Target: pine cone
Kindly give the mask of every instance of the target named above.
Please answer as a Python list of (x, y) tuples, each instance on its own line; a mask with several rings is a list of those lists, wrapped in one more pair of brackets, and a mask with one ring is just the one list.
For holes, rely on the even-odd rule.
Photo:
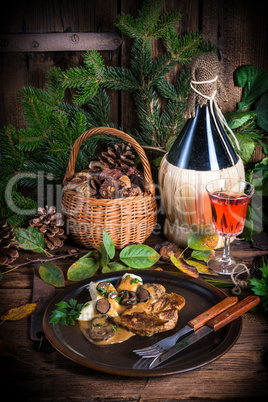
[(115, 144), (113, 149), (109, 146), (106, 152), (102, 152), (99, 158), (99, 160), (103, 163), (107, 165), (108, 163), (109, 168), (112, 169), (117, 167), (121, 167), (133, 165), (134, 163), (133, 159), (135, 158), (130, 149), (131, 149), (130, 145), (122, 144), (120, 149), (119, 145)]
[(52, 205), (49, 209), (47, 205), (45, 208), (38, 208), (38, 213), (39, 211), (40, 217), (34, 218), (29, 222), (31, 226), (39, 228), (45, 239), (47, 246), (50, 250), (63, 246), (64, 241), (67, 237), (64, 232), (63, 225), (64, 227), (64, 222), (60, 213), (56, 213), (56, 208)]
[(19, 247), (19, 243), (14, 240), (15, 238), (14, 231), (12, 227), (8, 225), (7, 221), (5, 220), (0, 222), (0, 264), (8, 264), (13, 262), (19, 255), (18, 249)]

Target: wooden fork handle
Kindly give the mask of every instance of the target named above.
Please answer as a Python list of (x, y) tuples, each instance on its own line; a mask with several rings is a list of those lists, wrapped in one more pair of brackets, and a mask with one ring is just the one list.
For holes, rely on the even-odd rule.
[(196, 330), (201, 327), (209, 321), (224, 311), (237, 303), (238, 299), (237, 297), (228, 297), (218, 303), (214, 306), (202, 313), (195, 318), (189, 321), (188, 324), (189, 325), (195, 330)]

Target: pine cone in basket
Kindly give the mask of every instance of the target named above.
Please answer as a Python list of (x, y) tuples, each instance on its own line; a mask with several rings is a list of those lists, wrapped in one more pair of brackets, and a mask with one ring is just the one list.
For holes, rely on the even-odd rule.
[(112, 169), (117, 167), (121, 167), (133, 165), (134, 163), (133, 159), (136, 157), (131, 153), (131, 148), (129, 144), (127, 145), (123, 143), (120, 149), (120, 145), (115, 144), (113, 149), (109, 146), (106, 152), (102, 152), (99, 158), (101, 162), (107, 165)]
[(15, 237), (13, 227), (9, 226), (6, 220), (0, 222), (0, 264), (8, 264), (13, 262), (19, 255), (18, 249), (19, 247), (19, 243), (15, 241)]
[(61, 214), (56, 212), (56, 208), (52, 205), (49, 209), (47, 205), (45, 208), (37, 208), (40, 215), (39, 217), (34, 218), (29, 222), (31, 226), (39, 228), (45, 239), (47, 247), (51, 250), (63, 246), (64, 241), (67, 237), (64, 232), (64, 222)]

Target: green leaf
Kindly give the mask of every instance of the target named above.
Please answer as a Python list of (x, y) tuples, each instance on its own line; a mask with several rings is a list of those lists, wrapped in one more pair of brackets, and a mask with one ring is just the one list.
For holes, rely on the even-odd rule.
[(120, 252), (120, 257), (121, 261), (129, 267), (139, 269), (151, 267), (153, 265), (159, 260), (160, 256), (154, 249), (149, 246), (142, 244), (137, 245), (133, 245), (127, 246)]
[(107, 232), (103, 231), (103, 240), (104, 246), (111, 260), (112, 259), (113, 259), (115, 255), (115, 249), (114, 244), (111, 238)]
[(52, 311), (50, 318), (50, 323), (59, 323), (63, 325), (74, 325), (75, 321), (79, 318), (83, 305), (84, 304), (77, 304), (77, 300), (73, 299), (70, 299), (69, 303), (63, 301), (56, 304), (57, 308), (57, 309)]
[(268, 91), (268, 72), (256, 66), (246, 65), (237, 68), (234, 73), (234, 79), (235, 85), (237, 85), (244, 88), (241, 102), (238, 105), (240, 111), (246, 110), (263, 94)]
[(254, 186), (256, 193), (258, 192), (260, 196), (268, 196), (268, 157), (265, 157), (260, 163), (256, 164), (253, 173), (254, 173), (252, 183), (253, 187)]
[[(187, 246), (195, 250), (212, 250), (217, 246), (219, 237), (216, 233), (212, 232), (210, 228), (204, 228), (204, 229), (199, 232), (200, 231), (194, 231), (190, 233), (187, 239)], [(203, 233), (205, 229), (207, 233), (204, 235)]]
[(42, 279), (47, 283), (56, 287), (63, 287), (65, 286), (65, 282), (63, 273), (61, 269), (54, 264), (50, 262), (43, 262), (39, 269), (39, 273)]
[(103, 274), (106, 273), (112, 272), (111, 271), (111, 270), (108, 266), (104, 266), (101, 271)]
[(230, 136), (230, 138), (235, 149), (241, 158), (244, 164), (246, 164), (251, 158), (252, 157), (255, 150), (255, 145), (253, 141), (248, 138), (244, 135), (237, 133), (235, 133), (236, 138), (238, 141), (240, 149), (238, 151), (238, 149), (234, 140), (232, 136)]
[(202, 260), (206, 262), (216, 253), (212, 250), (193, 250), (191, 254), (191, 257), (196, 259), (198, 260)]
[(97, 250), (92, 250), (90, 251), (83, 256), (79, 258), (81, 259), (84, 258), (87, 258), (97, 256), (98, 252)]
[(253, 278), (249, 280), (251, 284), (254, 288), (254, 293), (259, 296), (268, 296), (268, 287), (266, 283), (262, 283), (264, 282), (261, 280), (255, 279), (257, 278)]
[(109, 262), (109, 257), (107, 252), (106, 249), (102, 243), (99, 246), (99, 256), (100, 254), (99, 261), (99, 265), (102, 267), (106, 266)]
[(116, 261), (112, 262), (111, 261), (108, 265), (108, 266), (111, 272), (112, 271), (116, 271), (125, 270), (126, 268), (126, 266), (125, 265), (120, 263)]
[(93, 258), (82, 257), (70, 266), (67, 272), (67, 279), (69, 280), (78, 281), (91, 277), (95, 274), (99, 267), (99, 262), (97, 261)]
[(241, 112), (237, 111), (235, 112), (229, 113), (225, 115), (227, 121), (229, 126), (231, 129), (235, 129), (242, 126), (247, 122), (252, 119), (254, 119), (255, 113), (256, 112), (249, 112), (251, 111), (245, 112)]
[(60, 308), (64, 309), (69, 307), (69, 304), (67, 302), (63, 301), (62, 301), (58, 303), (57, 302), (57, 306)]
[(19, 228), (15, 228), (14, 231), (16, 240), (19, 244), (22, 249), (28, 250), (41, 253), (44, 252), (46, 247), (46, 243), (44, 238), (42, 234), (38, 228), (30, 227), (27, 229)]
[(258, 101), (256, 104), (256, 111), (257, 123), (259, 127), (267, 133), (268, 131), (268, 93), (265, 93)]

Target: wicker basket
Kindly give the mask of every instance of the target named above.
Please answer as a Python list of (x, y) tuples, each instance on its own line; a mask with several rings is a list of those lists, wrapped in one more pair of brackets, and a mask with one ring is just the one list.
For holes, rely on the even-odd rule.
[[(151, 234), (156, 224), (157, 218), (157, 206), (155, 198), (155, 190), (152, 178), (149, 162), (143, 149), (131, 136), (119, 130), (107, 127), (98, 127), (85, 132), (76, 140), (73, 146), (63, 182), (64, 188), (62, 204), (62, 213), (67, 219), (67, 227), (72, 238), (78, 243), (88, 248), (96, 248), (102, 242), (103, 236), (103, 231), (107, 232), (114, 242), (115, 248), (120, 249), (130, 243), (134, 242), (143, 243)], [(92, 136), (99, 134), (108, 134), (116, 136), (132, 145), (139, 156), (144, 169), (145, 185), (144, 192), (140, 195), (131, 197), (114, 199), (97, 199), (90, 197), (86, 197), (68, 188), (68, 184), (75, 173), (75, 165), (78, 152), (83, 142)]]

